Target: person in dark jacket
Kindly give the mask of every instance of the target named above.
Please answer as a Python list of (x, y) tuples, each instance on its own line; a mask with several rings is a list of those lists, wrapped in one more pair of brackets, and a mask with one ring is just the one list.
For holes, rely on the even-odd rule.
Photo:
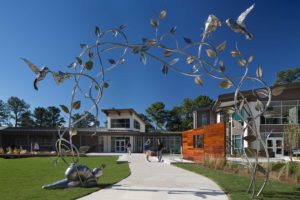
[(162, 162), (163, 161), (162, 158), (162, 151), (164, 147), (163, 142), (161, 142), (158, 138), (157, 141), (157, 152), (158, 162)]

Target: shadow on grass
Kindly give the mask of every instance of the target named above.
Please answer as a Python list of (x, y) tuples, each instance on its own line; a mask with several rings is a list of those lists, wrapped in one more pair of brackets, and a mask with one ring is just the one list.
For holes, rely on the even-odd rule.
[(265, 198), (275, 199), (282, 200), (290, 200), (294, 199), (292, 200), (300, 199), (300, 188), (296, 188), (298, 189), (294, 189), (296, 190), (292, 192), (271, 191), (273, 192), (269, 191), (265, 191), (262, 193), (262, 197), (257, 199), (261, 199), (263, 200)]

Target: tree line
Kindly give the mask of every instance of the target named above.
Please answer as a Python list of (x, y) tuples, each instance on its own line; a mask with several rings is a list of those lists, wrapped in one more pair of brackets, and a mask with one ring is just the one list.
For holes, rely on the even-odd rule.
[[(54, 106), (42, 107), (38, 107), (34, 108), (33, 113), (30, 109), (30, 105), (23, 100), (17, 97), (12, 96), (5, 102), (2, 100), (0, 100), (0, 126), (29, 127), (36, 127), (49, 128), (63, 126), (65, 122), (66, 122), (64, 118), (61, 114), (60, 108)], [(99, 121), (95, 117), (95, 116), (90, 113), (86, 111), (82, 113), (77, 113), (73, 115), (72, 120), (73, 121), (80, 119), (83, 115), (87, 114), (87, 117), (83, 120), (76, 124), (76, 127), (83, 128), (95, 126), (99, 125)]]
[(156, 102), (150, 105), (146, 110), (146, 114), (140, 114), (140, 117), (145, 121), (146, 125), (146, 131), (181, 131), (188, 130), (193, 128), (193, 111), (199, 108), (203, 107), (207, 107), (213, 104), (215, 102), (207, 96), (199, 96), (193, 99), (191, 98), (184, 98), (180, 106), (175, 106), (169, 110), (165, 108), (165, 103), (161, 102)]

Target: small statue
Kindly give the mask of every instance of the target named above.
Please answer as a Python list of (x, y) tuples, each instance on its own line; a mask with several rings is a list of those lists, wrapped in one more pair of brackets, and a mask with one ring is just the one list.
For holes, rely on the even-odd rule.
[(43, 189), (54, 189), (58, 188), (77, 187), (92, 187), (97, 186), (97, 182), (99, 178), (103, 174), (102, 171), (105, 167), (105, 165), (103, 165), (99, 168), (95, 168), (92, 170), (90, 169), (85, 165), (74, 163), (73, 163), (66, 169), (65, 174), (65, 179), (55, 182), (51, 184), (42, 186)]

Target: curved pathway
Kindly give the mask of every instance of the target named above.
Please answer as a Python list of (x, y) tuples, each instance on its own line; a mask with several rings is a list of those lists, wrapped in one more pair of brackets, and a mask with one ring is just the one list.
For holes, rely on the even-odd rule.
[(131, 171), (131, 175), (127, 178), (116, 184), (111, 187), (103, 189), (79, 199), (82, 200), (110, 199), (119, 200), (194, 200), (204, 199), (211, 200), (228, 200), (228, 198), (219, 186), (211, 180), (205, 177), (168, 164), (160, 163), (153, 159), (152, 162), (147, 162), (143, 154), (133, 154), (128, 157), (129, 164)]

